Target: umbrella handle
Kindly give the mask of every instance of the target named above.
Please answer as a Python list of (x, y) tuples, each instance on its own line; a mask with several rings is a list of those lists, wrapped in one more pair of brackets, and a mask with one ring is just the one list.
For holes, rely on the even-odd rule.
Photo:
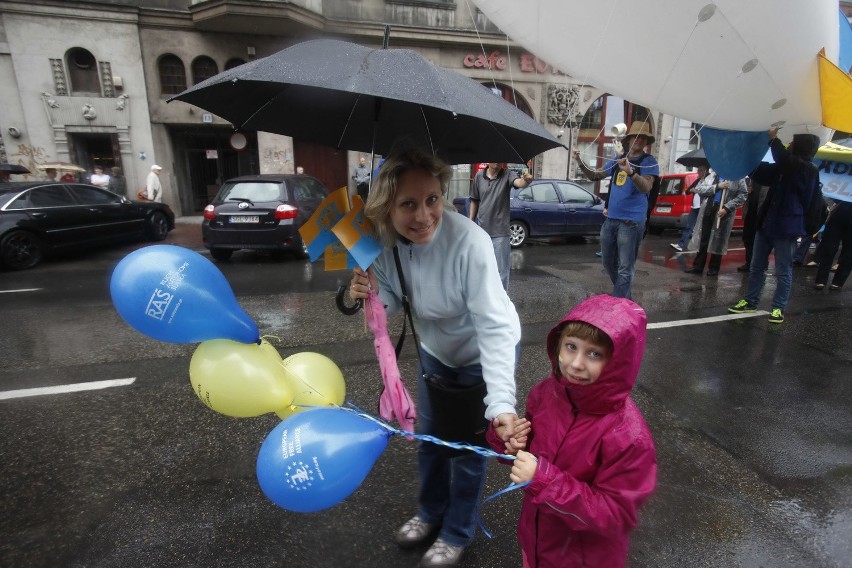
[(362, 308), (363, 304), (361, 299), (356, 300), (352, 306), (346, 306), (345, 301), (345, 295), (347, 288), (345, 285), (340, 285), (337, 292), (335, 300), (336, 305), (340, 312), (346, 315), (354, 315)]

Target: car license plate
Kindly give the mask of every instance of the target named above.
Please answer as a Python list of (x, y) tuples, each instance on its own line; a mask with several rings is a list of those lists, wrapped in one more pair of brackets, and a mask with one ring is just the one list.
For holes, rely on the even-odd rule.
[(241, 223), (245, 224), (246, 223), (259, 223), (259, 216), (230, 216), (230, 223), (234, 224)]
[(657, 213), (670, 213), (671, 211), (671, 207), (657, 207), (656, 210)]

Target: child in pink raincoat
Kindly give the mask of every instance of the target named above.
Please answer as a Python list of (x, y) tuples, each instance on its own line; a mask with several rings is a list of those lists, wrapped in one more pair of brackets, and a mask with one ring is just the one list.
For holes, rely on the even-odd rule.
[(516, 455), (510, 477), (514, 483), (531, 482), (523, 488), (524, 498), (517, 529), (525, 567), (617, 567), (626, 565), (630, 531), (636, 527), (639, 508), (652, 492), (656, 482), (655, 448), (648, 426), (629, 395), (639, 371), (646, 339), (646, 315), (640, 306), (626, 299), (603, 295), (588, 298), (571, 311), (548, 333), (547, 352), (553, 369), (547, 378), (533, 387), (526, 402), (526, 417), (516, 421), (514, 437), (508, 442), (501, 441), (503, 426), (494, 425), (487, 435), (494, 450)]

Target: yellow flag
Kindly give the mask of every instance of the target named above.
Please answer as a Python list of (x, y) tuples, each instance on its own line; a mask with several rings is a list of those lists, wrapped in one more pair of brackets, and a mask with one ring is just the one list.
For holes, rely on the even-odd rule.
[(818, 55), (821, 99), (822, 103), (822, 122), (824, 126), (844, 132), (852, 132), (852, 77), (828, 60), (823, 49)]

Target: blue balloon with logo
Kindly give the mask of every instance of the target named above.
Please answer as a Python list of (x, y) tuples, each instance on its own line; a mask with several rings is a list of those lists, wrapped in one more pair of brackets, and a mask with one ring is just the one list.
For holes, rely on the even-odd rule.
[(219, 269), (207, 258), (189, 249), (173, 245), (153, 245), (134, 251), (119, 262), (112, 274), (110, 288), (113, 304), (124, 320), (136, 330), (149, 337), (170, 343), (195, 343), (215, 339), (229, 339), (244, 343), (259, 342), (259, 330), (248, 314), (240, 307), (228, 282)]
[(296, 512), (315, 512), (334, 506), (354, 492), (361, 484), (387, 445), (388, 439), (393, 433), (370, 419), (339, 408), (316, 408), (292, 415), (273, 429), (262, 444), (257, 461), (257, 477), (264, 494), (279, 507)]

